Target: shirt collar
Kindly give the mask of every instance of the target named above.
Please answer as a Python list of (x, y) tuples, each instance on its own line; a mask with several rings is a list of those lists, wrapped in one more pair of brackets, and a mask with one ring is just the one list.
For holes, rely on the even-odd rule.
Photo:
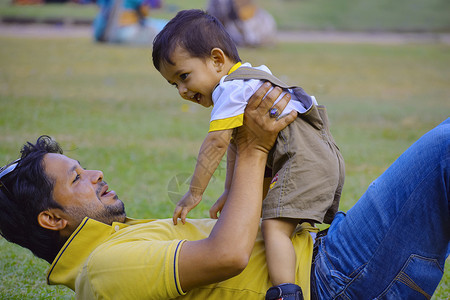
[(47, 281), (49, 285), (63, 284), (75, 291), (75, 281), (77, 276), (81, 270), (89, 256), (97, 247), (108, 239), (114, 233), (125, 227), (135, 224), (152, 221), (150, 220), (136, 220), (127, 218), (125, 223), (118, 223), (114, 222), (111, 226), (89, 218), (85, 218), (69, 238), (56, 256), (47, 273)]

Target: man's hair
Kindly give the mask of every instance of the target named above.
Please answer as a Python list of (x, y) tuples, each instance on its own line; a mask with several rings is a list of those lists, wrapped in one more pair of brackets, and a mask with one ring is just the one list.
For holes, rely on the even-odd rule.
[(43, 228), (38, 224), (38, 217), (39, 213), (50, 208), (62, 208), (53, 198), (53, 191), (54, 181), (46, 175), (44, 169), (43, 158), (46, 153), (57, 153), (62, 154), (63, 152), (58, 143), (48, 136), (40, 136), (35, 144), (27, 143), (21, 148), (21, 158), (13, 172), (1, 178), (0, 193), (0, 234), (9, 241), (29, 249), (38, 257), (44, 259), (50, 263), (54, 260), (63, 243), (60, 238), (59, 232)]
[(196, 9), (180, 11), (163, 29), (154, 39), (152, 57), (155, 68), (159, 71), (162, 62), (166, 62), (174, 65), (174, 63), (170, 58), (178, 45), (189, 53), (192, 57), (203, 58), (210, 57), (212, 48), (220, 48), (229, 59), (236, 63), (241, 61), (235, 44), (232, 39), (218, 19), (201, 10)]

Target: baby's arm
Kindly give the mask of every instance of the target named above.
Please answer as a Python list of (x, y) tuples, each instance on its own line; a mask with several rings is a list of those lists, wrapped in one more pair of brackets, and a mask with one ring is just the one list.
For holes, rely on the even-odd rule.
[(197, 162), (194, 173), (192, 177), (189, 190), (177, 204), (173, 216), (173, 221), (176, 226), (179, 217), (183, 223), (184, 224), (186, 219), (187, 213), (195, 207), (201, 200), (204, 192), (214, 172), (219, 164), (229, 145), (232, 132), (232, 128), (227, 130), (213, 131), (208, 133), (200, 149)]
[(227, 152), (227, 164), (225, 184), (225, 188), (223, 193), (218, 199), (215, 204), (211, 207), (210, 212), (210, 216), (213, 220), (218, 218), (217, 214), (222, 211), (222, 209), (227, 199), (233, 176), (236, 157), (236, 152), (237, 150), (235, 142), (230, 142)]

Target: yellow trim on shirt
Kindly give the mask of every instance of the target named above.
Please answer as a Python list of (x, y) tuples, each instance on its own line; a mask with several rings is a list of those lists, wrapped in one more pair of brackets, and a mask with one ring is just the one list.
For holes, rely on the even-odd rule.
[[(227, 118), (215, 120), (211, 121), (210, 124), (209, 132), (222, 130), (231, 129), (242, 126), (243, 124), (243, 114)], [(237, 62), (237, 63), (233, 65), (233, 67), (229, 70), (228, 75), (230, 74), (239, 68), (242, 64), (241, 62)]]
[(229, 71), (227, 75), (229, 75), (240, 67), (242, 64), (243, 63), (239, 62), (234, 65), (233, 66)]
[(209, 132), (222, 130), (231, 129), (239, 127), (243, 125), (243, 115), (245, 114), (241, 114), (236, 116), (223, 119), (214, 120), (210, 122), (210, 125)]

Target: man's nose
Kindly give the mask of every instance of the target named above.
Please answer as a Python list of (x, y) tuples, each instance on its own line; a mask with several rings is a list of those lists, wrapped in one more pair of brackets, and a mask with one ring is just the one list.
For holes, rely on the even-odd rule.
[(103, 175), (102, 171), (94, 170), (89, 171), (91, 172), (90, 176), (92, 183), (96, 183), (102, 181), (103, 179)]

